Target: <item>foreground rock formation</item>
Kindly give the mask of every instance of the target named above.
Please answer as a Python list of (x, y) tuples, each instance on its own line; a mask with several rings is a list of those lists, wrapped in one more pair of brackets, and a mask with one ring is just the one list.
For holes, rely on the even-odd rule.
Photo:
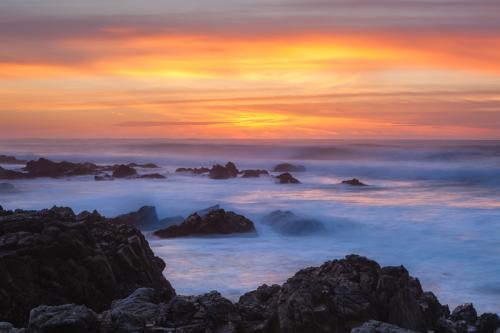
[(0, 210), (0, 320), (9, 321), (17, 325), (26, 324), (30, 310), (40, 305), (59, 305), (69, 303), (83, 304), (96, 311), (108, 309), (112, 300), (126, 296), (139, 287), (153, 287), (168, 300), (176, 293), (162, 274), (165, 264), (160, 258), (155, 257), (143, 235), (135, 228), (125, 225), (113, 225), (96, 212), (92, 213), (84, 212), (76, 216), (70, 208), (55, 208), (39, 211), (8, 211)]
[[(478, 315), (472, 304), (466, 303), (450, 312), (447, 306), (441, 305), (433, 293), (423, 291), (418, 279), (411, 277), (403, 266), (382, 267), (374, 261), (357, 255), (348, 255), (344, 259), (329, 261), (318, 267), (309, 267), (298, 272), (282, 285), (264, 285), (241, 296), (237, 303), (233, 303), (214, 291), (198, 296), (178, 296), (161, 273), (165, 265), (161, 259), (155, 257), (139, 230), (126, 225), (115, 226), (94, 211), (75, 215), (70, 208), (55, 208), (39, 211), (4, 211), (0, 206), (0, 332), (21, 333), (69, 332), (76, 333), (148, 332), (215, 333), (401, 333), (421, 332), (452, 333), (500, 333), (500, 317), (491, 313)], [(222, 214), (219, 209), (207, 212), (207, 218), (215, 213)]]
[(178, 225), (173, 225), (164, 229), (155, 231), (153, 234), (161, 238), (170, 238), (190, 236), (224, 235), (230, 234), (256, 232), (253, 222), (241, 215), (222, 209), (215, 209), (213, 210), (209, 210), (204, 214), (195, 213), (189, 216), (185, 221)]

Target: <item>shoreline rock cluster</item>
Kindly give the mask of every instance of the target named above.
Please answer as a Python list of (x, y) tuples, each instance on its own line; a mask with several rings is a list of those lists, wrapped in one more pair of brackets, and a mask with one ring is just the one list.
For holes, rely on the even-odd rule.
[[(342, 259), (329, 261), (320, 266), (302, 269), (281, 285), (263, 285), (241, 296), (237, 302), (232, 302), (215, 291), (196, 296), (178, 296), (162, 272), (166, 264), (154, 255), (141, 232), (129, 225), (121, 225), (94, 212), (83, 212), (77, 215), (69, 208), (59, 207), (37, 211), (6, 211), (0, 208), (0, 332), (25, 333), (73, 332), (78, 333), (144, 332), (221, 333), (345, 333), (410, 333), (414, 332), (459, 333), (500, 333), (500, 319), (497, 314), (490, 313), (478, 315), (472, 304), (468, 303), (458, 306), (451, 312), (447, 306), (440, 303), (434, 294), (423, 290), (418, 279), (411, 276), (403, 266), (381, 267), (377, 262), (358, 255), (349, 255)], [(222, 213), (218, 206), (192, 215), (200, 218)], [(151, 209), (136, 213), (151, 219)], [(122, 220), (138, 219), (135, 215), (122, 216)]]
[[(90, 175), (94, 175), (96, 181), (103, 180), (112, 180), (116, 178), (167, 178), (157, 173), (139, 175), (135, 168), (143, 168), (150, 169), (159, 167), (152, 163), (142, 164), (130, 163), (126, 165), (122, 164), (118, 165), (107, 165), (103, 166), (88, 162), (80, 163), (67, 162), (67, 161), (56, 162), (43, 158), (38, 159), (26, 162), (26, 166), (20, 171), (10, 170), (0, 167), (0, 179), (27, 179), (43, 177), (56, 178), (79, 176)], [(112, 172), (111, 176), (108, 172)]]

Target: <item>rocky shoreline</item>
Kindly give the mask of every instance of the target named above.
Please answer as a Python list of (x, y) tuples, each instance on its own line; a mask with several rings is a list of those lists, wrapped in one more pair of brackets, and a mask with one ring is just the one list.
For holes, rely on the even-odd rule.
[(318, 267), (304, 268), (281, 285), (264, 285), (241, 296), (237, 303), (231, 302), (215, 291), (199, 296), (179, 296), (163, 274), (165, 263), (154, 255), (142, 233), (130, 224), (140, 218), (157, 219), (146, 210), (112, 219), (105, 218), (97, 212), (83, 212), (77, 215), (69, 208), (56, 207), (39, 211), (5, 210), (0, 208), (0, 332), (215, 332), (270, 333), (301, 332), (407, 333), (411, 331), (445, 333), (500, 333), (500, 320), (497, 314), (477, 314), (472, 304), (464, 304), (450, 312), (448, 306), (441, 304), (433, 293), (422, 290), (419, 280), (411, 276), (403, 266), (382, 267), (374, 261), (357, 255), (349, 255), (342, 259), (329, 261)]

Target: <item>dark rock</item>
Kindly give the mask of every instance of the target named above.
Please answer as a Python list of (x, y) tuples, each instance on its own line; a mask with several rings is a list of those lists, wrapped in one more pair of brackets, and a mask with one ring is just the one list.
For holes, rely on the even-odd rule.
[(74, 176), (95, 174), (99, 170), (98, 166), (92, 163), (73, 163), (64, 161), (60, 162), (54, 162), (44, 158), (41, 158), (36, 161), (29, 161), (24, 169), (28, 174), (29, 177), (50, 177), (55, 178), (69, 176)]
[(237, 177), (239, 171), (236, 166), (233, 162), (228, 162), (225, 167), (229, 174), (231, 178)]
[(300, 184), (300, 181), (292, 176), (290, 173), (286, 172), (276, 177), (278, 180), (279, 184)]
[(477, 333), (495, 333), (496, 330), (500, 328), (500, 319), (498, 315), (497, 314), (489, 313), (485, 313), (480, 316), (477, 322)]
[(390, 323), (406, 329), (424, 332), (437, 326), (432, 317), (428, 318), (423, 308), (429, 308), (436, 305), (427, 305), (428, 294), (425, 298), (418, 279), (411, 278), (404, 267), (381, 267), (375, 262), (361, 256), (351, 255), (343, 259), (328, 262), (317, 268), (308, 268), (300, 271), (280, 288), (272, 291), (266, 301), (259, 301), (258, 293), (251, 293), (240, 301), (239, 306), (245, 308), (241, 315), (244, 319), (259, 312), (267, 322), (266, 327), (275, 327), (271, 330), (254, 331), (256, 332), (346, 332), (372, 319)]
[(477, 313), (472, 303), (466, 303), (456, 307), (451, 314), (450, 319), (454, 321), (458, 321), (462, 320), (466, 322), (467, 324), (471, 325), (475, 324), (475, 323), (477, 319)]
[(160, 324), (166, 310), (166, 304), (162, 303), (162, 299), (165, 303), (169, 300), (163, 300), (161, 296), (154, 289), (148, 288), (141, 288), (136, 290), (130, 295), (123, 299), (113, 301), (110, 309), (102, 314), (102, 332), (142, 332), (151, 327)]
[(28, 178), (28, 176), (26, 173), (10, 170), (0, 167), (0, 179), (9, 179), (7, 180), (21, 179)]
[(0, 155), (0, 164), (24, 164), (28, 161), (18, 159), (15, 157), (14, 156)]
[(233, 212), (227, 212), (223, 209), (217, 209), (219, 210), (210, 211), (206, 216), (202, 217), (195, 213), (190, 216), (181, 224), (168, 227), (154, 232), (155, 235), (161, 238), (171, 238), (187, 236), (199, 236), (223, 234), (244, 233), (255, 232), (255, 228), (253, 222), (241, 215), (236, 214)]
[(343, 180), (342, 183), (343, 184), (354, 186), (368, 186), (357, 179), (355, 178), (352, 179), (348, 180)]
[(254, 178), (259, 177), (262, 175), (269, 175), (268, 171), (267, 170), (263, 170), (258, 169), (254, 170), (244, 170), (240, 173), (242, 173), (242, 178)]
[(112, 176), (115, 178), (129, 178), (138, 177), (138, 175), (137, 171), (133, 168), (126, 165), (118, 165), (114, 170)]
[(97, 181), (111, 181), (115, 180), (112, 176), (108, 174), (103, 174), (105, 175), (98, 175), (94, 176), (94, 180)]
[(395, 325), (373, 320), (370, 320), (362, 325), (351, 330), (351, 333), (416, 333), (415, 331), (404, 329)]
[(158, 173), (154, 173), (150, 174), (144, 174), (139, 177), (139, 178), (148, 179), (166, 179), (167, 177)]
[(180, 168), (176, 169), (176, 173), (188, 173), (199, 174), (207, 173), (211, 170), (210, 169), (205, 167), (202, 167), (198, 168)]
[(279, 332), (278, 315), (276, 310), (278, 305), (279, 292), (281, 288), (279, 285), (275, 285), (269, 286), (265, 284), (257, 288), (257, 290), (249, 292), (240, 297), (238, 304), (239, 311), (241, 316), (243, 331), (248, 333), (271, 332)]
[(212, 206), (211, 206), (207, 208), (199, 210), (195, 212), (196, 214), (203, 218), (207, 216), (210, 213), (217, 210), (221, 209), (219, 205), (217, 204)]
[(159, 168), (156, 164), (152, 163), (140, 164), (134, 163), (130, 163), (126, 166), (133, 168), (139, 167), (140, 168)]
[(160, 326), (169, 329), (175, 329), (175, 332), (187, 332), (185, 333), (206, 332), (231, 333), (242, 332), (238, 329), (238, 325), (240, 318), (236, 306), (228, 300), (224, 298), (216, 291), (198, 296), (176, 296), (168, 305), (165, 319)]
[(0, 318), (20, 327), (26, 324), (30, 310), (40, 305), (83, 304), (96, 311), (108, 309), (112, 300), (126, 296), (140, 286), (158, 289), (168, 300), (174, 296), (175, 292), (163, 275), (165, 264), (160, 258), (155, 257), (143, 235), (135, 228), (125, 225), (113, 225), (103, 218), (98, 221), (98, 213), (81, 213), (76, 217), (70, 208), (53, 207), (55, 208), (39, 211), (29, 211), (17, 210), (8, 214), (0, 214)]
[(277, 165), (273, 168), (274, 173), (275, 172), (305, 172), (306, 170), (306, 168), (304, 166), (300, 165), (295, 165), (288, 163), (282, 163)]
[(16, 191), (16, 190), (15, 186), (9, 183), (0, 183), (0, 193), (12, 193)]
[(66, 305), (52, 306), (40, 306), (31, 310), (30, 315), (28, 328), (28, 332), (39, 333), (66, 332), (77, 333), (99, 333), (100, 325), (97, 315), (91, 310), (85, 306), (70, 304), (64, 304)]
[(180, 216), (171, 216), (173, 217), (168, 217), (164, 218), (159, 221), (159, 225), (163, 228), (165, 228), (173, 225), (177, 225), (181, 224), (184, 220), (184, 217)]
[(212, 292), (199, 296), (177, 296), (169, 302), (163, 299), (152, 289), (143, 288), (137, 290), (127, 298), (113, 302), (110, 310), (103, 313), (102, 318), (102, 332), (149, 332), (153, 331), (168, 332), (222, 332), (236, 332), (235, 328), (239, 320), (239, 317), (236, 306), (216, 292)]
[(158, 224), (159, 220), (156, 211), (155, 207), (151, 206), (142, 206), (138, 211), (125, 214), (109, 219), (109, 222), (116, 224), (122, 224), (134, 226), (140, 229), (151, 227)]
[(266, 215), (263, 219), (263, 223), (269, 225), (276, 231), (286, 235), (290, 235), (299, 236), (312, 234), (325, 231), (325, 227), (320, 221), (313, 219), (299, 217), (290, 211), (284, 211), (278, 210)]
[(209, 177), (212, 179), (228, 179), (232, 177), (228, 170), (223, 166), (217, 164), (212, 167), (209, 172)]
[(435, 328), (435, 332), (438, 333), (468, 333), (468, 326), (466, 322), (464, 321), (453, 321), (444, 317), (441, 317), (438, 321)]

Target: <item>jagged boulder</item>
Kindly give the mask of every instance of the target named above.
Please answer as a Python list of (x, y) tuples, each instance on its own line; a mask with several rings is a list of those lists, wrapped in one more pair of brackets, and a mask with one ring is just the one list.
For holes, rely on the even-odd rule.
[(290, 173), (286, 172), (287, 173), (280, 174), (280, 175), (276, 177), (278, 181), (279, 184), (300, 184), (300, 181), (291, 175)]
[(234, 163), (232, 162), (228, 162), (225, 166), (219, 165), (220, 164), (215, 165), (210, 169), (209, 173), (209, 177), (213, 179), (226, 179), (233, 178), (237, 177), (237, 176), (239, 172)]
[(64, 304), (66, 305), (52, 306), (40, 306), (31, 310), (28, 327), (28, 332), (33, 333), (69, 332), (74, 333), (99, 333), (100, 329), (100, 323), (95, 312), (85, 306), (72, 304)]
[(76, 216), (70, 208), (55, 208), (39, 211), (9, 211), (0, 213), (0, 320), (6, 320), (18, 326), (26, 324), (30, 310), (40, 305), (58, 305), (70, 303), (83, 304), (97, 312), (109, 308), (112, 300), (126, 296), (139, 287), (151, 287), (157, 289), (168, 298), (172, 298), (176, 293), (162, 274), (165, 264), (160, 258), (155, 257), (144, 236), (136, 228), (126, 225), (113, 225), (96, 213), (83, 213)]
[(129, 166), (125, 165), (120, 165), (113, 169), (112, 177), (117, 178), (131, 178), (138, 177), (138, 175), (137, 171), (133, 168)]
[[(244, 307), (243, 318), (252, 318), (251, 314), (260, 313), (259, 322), (263, 320), (270, 329), (254, 332), (294, 332), (298, 333), (315, 332), (346, 332), (372, 319), (390, 323), (409, 330), (424, 331), (436, 326), (436, 318), (447, 312), (440, 304), (427, 304), (427, 302), (434, 302), (434, 298), (425, 297), (418, 280), (411, 277), (404, 267), (381, 267), (375, 262), (361, 256), (351, 255), (343, 259), (328, 262), (319, 267), (312, 267), (300, 271), (279, 288), (275, 288), (260, 300), (259, 293), (248, 294), (240, 299), (239, 306)], [(429, 308), (438, 309), (438, 313), (429, 318), (425, 310)], [(268, 286), (262, 290), (269, 290)]]
[(29, 161), (24, 169), (28, 174), (29, 177), (50, 177), (55, 178), (69, 176), (89, 175), (94, 174), (99, 170), (98, 166), (92, 163), (73, 163), (64, 161), (60, 162), (56, 162), (43, 158), (41, 158), (36, 161)]
[(246, 233), (255, 232), (255, 228), (252, 221), (241, 215), (222, 209), (217, 209), (208, 212), (205, 216), (201, 216), (196, 213), (188, 217), (184, 222), (179, 225), (175, 225), (155, 231), (153, 235), (163, 238), (171, 238), (189, 236), (224, 235), (238, 233)]
[(122, 224), (134, 226), (137, 228), (142, 229), (154, 226), (158, 224), (159, 220), (156, 212), (156, 208), (152, 206), (142, 206), (138, 211), (120, 215), (114, 218), (109, 219), (110, 222), (114, 224)]

